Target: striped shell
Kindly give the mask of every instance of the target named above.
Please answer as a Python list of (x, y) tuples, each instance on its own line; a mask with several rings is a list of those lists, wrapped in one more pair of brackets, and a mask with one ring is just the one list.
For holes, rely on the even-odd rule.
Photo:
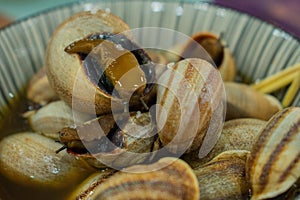
[(251, 118), (240, 118), (242, 119), (237, 119), (226, 121), (223, 128), (219, 139), (214, 147), (208, 155), (201, 159), (198, 156), (198, 152), (196, 151), (183, 155), (182, 159), (189, 163), (192, 168), (195, 168), (204, 164), (211, 160), (218, 155), (223, 152), (231, 150), (245, 150), (250, 151), (251, 148), (256, 138), (265, 126), (267, 122), (262, 120)]
[(102, 170), (94, 173), (87, 178), (80, 184), (75, 189), (68, 198), (68, 200), (80, 199), (81, 200), (88, 199), (92, 196), (93, 192), (93, 190), (105, 181), (111, 176), (118, 171), (108, 168), (103, 170)]
[(262, 131), (253, 146), (247, 164), (247, 175), (249, 178), (252, 191), (252, 199), (263, 199), (275, 197), (285, 192), (299, 179), (300, 175), (300, 107), (290, 107), (279, 112), (270, 119), (268, 123)]
[(247, 181), (246, 177), (245, 168), (246, 159), (250, 151), (236, 150), (226, 151), (222, 153), (217, 156), (211, 161), (200, 168), (194, 169), (194, 173), (195, 173), (199, 182), (200, 194), (200, 200), (209, 200), (232, 199), (246, 199), (248, 192)]
[(136, 165), (125, 169), (126, 171), (130, 171), (135, 173), (125, 172), (118, 172), (114, 174), (103, 175), (103, 172), (98, 176), (96, 175), (84, 182), (88, 185), (80, 186), (86, 189), (79, 189), (75, 190), (72, 196), (82, 200), (87, 199), (91, 200), (98, 199), (104, 200), (109, 199), (119, 200), (132, 199), (158, 200), (160, 199), (179, 200), (183, 199), (194, 200), (198, 200), (199, 196), (199, 188), (197, 179), (191, 168), (183, 161), (175, 158), (166, 157), (153, 164), (147, 165)]
[[(224, 108), (222, 102), (223, 89), (222, 80), (217, 70), (209, 63), (204, 60), (195, 58), (193, 59), (185, 59), (168, 68), (160, 77), (158, 81), (157, 92), (157, 108), (156, 117), (160, 140), (165, 147), (170, 151), (174, 153), (182, 153), (193, 150), (203, 150), (203, 154), (206, 155), (216, 143), (219, 135), (219, 131), (209, 131), (214, 133), (210, 134), (207, 130), (211, 124), (212, 118), (216, 117), (215, 120), (218, 129), (222, 122), (222, 109)], [(218, 113), (217, 117), (214, 115)]]

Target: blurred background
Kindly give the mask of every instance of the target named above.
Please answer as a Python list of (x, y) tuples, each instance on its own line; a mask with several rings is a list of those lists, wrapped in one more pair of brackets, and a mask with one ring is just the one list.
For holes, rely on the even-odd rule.
[(79, 0), (0, 0), (0, 27), (4, 26), (12, 21), (26, 17), (29, 15), (39, 12), (43, 10), (48, 9), (55, 6), (61, 5), (72, 2), (76, 2)]
[[(300, 0), (205, 0), (210, 1), (223, 6), (239, 10), (250, 14), (265, 20), (279, 27), (297, 37), (300, 38)], [(67, 3), (79, 1), (77, 0), (0, 0), (0, 27), (5, 25), (17, 19), (20, 19), (35, 13), (49, 8)], [(197, 1), (202, 1), (200, 0), (194, 0)]]

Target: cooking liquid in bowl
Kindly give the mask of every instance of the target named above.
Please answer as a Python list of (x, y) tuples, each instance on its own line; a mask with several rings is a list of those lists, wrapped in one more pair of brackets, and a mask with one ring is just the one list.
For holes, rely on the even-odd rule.
[[(53, 189), (46, 187), (29, 186), (17, 183), (8, 179), (0, 173), (0, 199), (6, 200), (29, 199), (43, 199), (47, 200), (60, 199), (66, 199), (69, 195), (71, 191), (81, 183), (85, 177), (78, 181), (68, 185), (64, 188), (60, 189)], [(12, 107), (10, 112), (7, 112), (7, 116), (0, 122), (0, 140), (9, 135), (16, 133), (23, 132), (27, 132), (31, 130), (27, 120), (21, 115), (32, 107), (22, 91), (19, 97), (18, 95), (11, 103)], [(14, 178), (18, 178), (17, 176)]]

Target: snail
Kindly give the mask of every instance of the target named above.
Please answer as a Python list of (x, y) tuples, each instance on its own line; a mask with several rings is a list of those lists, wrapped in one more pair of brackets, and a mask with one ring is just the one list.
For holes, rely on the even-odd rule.
[(199, 183), (200, 195), (200, 199), (208, 200), (225, 199), (247, 199), (248, 194), (248, 190), (245, 166), (248, 156), (250, 152), (245, 150), (229, 150), (231, 151), (226, 151), (220, 154), (215, 157), (209, 162), (202, 166), (195, 169), (194, 168), (194, 172), (197, 177)]
[(94, 169), (83, 160), (77, 159), (63, 150), (60, 154), (55, 154), (55, 150), (60, 147), (60, 144), (51, 139), (34, 132), (21, 132), (5, 137), (0, 143), (0, 172), (9, 179), (23, 185), (28, 185), (39, 188), (43, 187), (54, 188), (68, 188), (70, 184), (78, 183), (88, 175), (94, 172)]
[[(76, 112), (67, 104), (61, 100), (51, 102), (36, 110), (26, 112), (22, 115), (27, 119), (30, 126), (33, 131), (54, 139), (56, 140), (60, 139), (58, 133), (62, 128), (76, 125), (81, 124), (92, 119), (94, 117), (85, 113), (80, 113)], [(76, 114), (76, 118), (74, 118), (73, 114)]]
[(227, 107), (226, 120), (234, 119), (239, 118), (255, 118), (265, 120), (269, 120), (274, 114), (282, 109), (282, 106), (278, 99), (270, 95), (264, 94), (259, 92), (255, 90), (251, 87), (247, 85), (242, 83), (227, 82), (223, 85), (225, 86)]
[(300, 107), (288, 107), (276, 113), (268, 122), (260, 132), (253, 144), (250, 154), (247, 161), (246, 171), (252, 194), (251, 199), (267, 199), (277, 197), (286, 192), (293, 187), (299, 187), (300, 168), (300, 149), (299, 145), (300, 137)]
[(101, 116), (84, 123), (76, 128), (66, 127), (60, 130), (59, 135), (60, 142), (64, 144), (61, 148), (57, 149), (57, 153), (66, 148), (68, 153), (77, 157), (79, 157), (85, 160), (91, 165), (97, 168), (106, 168), (107, 166), (119, 169), (136, 164), (147, 162), (149, 157), (153, 154), (151, 152), (156, 136), (156, 128), (153, 122), (151, 122), (151, 118), (149, 113), (139, 113), (132, 112), (129, 118), (123, 118), (121, 114), (117, 123), (114, 118), (114, 116), (110, 114)]
[(130, 29), (120, 18), (109, 13), (100, 10), (93, 14), (86, 12), (82, 12), (75, 15), (68, 19), (59, 26), (54, 33), (47, 49), (46, 62), (47, 75), (51, 86), (61, 99), (68, 103), (74, 109), (84, 112), (100, 115), (112, 112), (112, 104), (114, 105), (113, 110), (118, 112), (124, 110), (124, 105), (129, 104), (129, 107), (138, 110), (143, 109), (153, 97), (155, 90), (152, 84), (146, 84), (155, 78), (155, 72), (150, 58), (147, 53), (131, 40), (130, 33), (126, 35), (121, 33)]
[(255, 139), (259, 134), (259, 133), (266, 123), (266, 121), (261, 120), (253, 118), (242, 118), (230, 120), (225, 122), (220, 137), (212, 150), (205, 158), (199, 159), (198, 155), (198, 151), (191, 152), (183, 155), (182, 159), (186, 161), (192, 168), (196, 168), (205, 164), (222, 152), (233, 150), (243, 150), (250, 151)]
[[(84, 181), (79, 187), (74, 190), (69, 199), (114, 199), (118, 200), (127, 199), (170, 199), (177, 200), (184, 199), (195, 200), (199, 199), (199, 187), (197, 179), (193, 171), (188, 164), (183, 161), (182, 160), (170, 157), (166, 157), (152, 164), (146, 165), (135, 165), (127, 168), (123, 171), (115, 172), (110, 170), (106, 170), (103, 172), (99, 172), (94, 174)], [(139, 172), (137, 173), (131, 173), (133, 172)]]
[(232, 54), (230, 50), (222, 39), (222, 33), (219, 36), (211, 32), (199, 32), (192, 35), (190, 39), (185, 44), (181, 44), (175, 47), (172, 51), (179, 53), (177, 56), (167, 56), (172, 60), (177, 59), (175, 60), (179, 60), (189, 58), (200, 58), (204, 59), (209, 62), (216, 67), (219, 71), (224, 82), (225, 81), (234, 81), (236, 73), (236, 68), (235, 61)]
[(158, 81), (157, 92), (157, 103), (156, 118), (158, 129), (159, 140), (161, 141), (162, 145), (170, 151), (176, 154), (181, 154), (196, 150), (200, 150), (203, 157), (210, 151), (215, 144), (220, 134), (220, 128), (224, 120), (224, 107), (223, 100), (224, 90), (222, 80), (217, 70), (208, 62), (202, 59), (196, 58), (181, 60), (171, 67), (161, 75)]

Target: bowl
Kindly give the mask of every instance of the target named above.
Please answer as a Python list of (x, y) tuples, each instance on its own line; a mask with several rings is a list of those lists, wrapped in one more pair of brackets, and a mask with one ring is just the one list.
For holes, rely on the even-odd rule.
[[(45, 64), (45, 54), (47, 45), (56, 27), (68, 17), (80, 11), (93, 11), (101, 9), (111, 12), (123, 19), (131, 28), (150, 27), (161, 27), (181, 32), (187, 35), (192, 35), (197, 32), (208, 31), (218, 34), (222, 34), (222, 38), (232, 52), (236, 62), (239, 80), (248, 83), (255, 82), (300, 62), (300, 45), (299, 40), (288, 33), (273, 25), (247, 14), (223, 7), (217, 6), (212, 3), (203, 1), (188, 1), (184, 2), (180, 0), (168, 1), (159, 0), (155, 1), (134, 0), (130, 1), (122, 0), (115, 1), (104, 0), (100, 1), (86, 1), (68, 4), (35, 14), (15, 22), (10, 25), (0, 29), (0, 128), (1, 132), (0, 139), (9, 134), (27, 129), (27, 123), (22, 121), (21, 112), (25, 110), (28, 105), (24, 105), (24, 91), (30, 78)], [(272, 93), (281, 101), (288, 89), (284, 88)], [(294, 106), (300, 106), (300, 90), (290, 104)], [(0, 187), (0, 198), (8, 192)], [(154, 42), (159, 39), (159, 35), (154, 35), (152, 39)], [(17, 124), (22, 123), (22, 127)]]

